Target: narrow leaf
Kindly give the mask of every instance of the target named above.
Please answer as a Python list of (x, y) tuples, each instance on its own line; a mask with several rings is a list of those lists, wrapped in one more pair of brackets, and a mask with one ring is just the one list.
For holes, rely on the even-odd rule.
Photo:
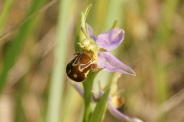
[(8, 16), (8, 14), (10, 10), (12, 4), (12, 0), (6, 0), (6, 1), (1, 12), (0, 19), (0, 31), (2, 31), (3, 26)]
[[(25, 23), (20, 27), (18, 32), (19, 32), (12, 41), (10, 45), (5, 53), (3, 58), (4, 58), (2, 70), (0, 72), (0, 93), (1, 93), (3, 89), (5, 84), (6, 84), (6, 80), (8, 75), (9, 70), (11, 69), (16, 61), (17, 57), (18, 57), (21, 50), (24, 44), (24, 42), (26, 42), (27, 37), (31, 35), (31, 33), (34, 29), (34, 26), (35, 28), (37, 23), (36, 23), (38, 18), (35, 18), (30, 20)], [(27, 18), (35, 12), (39, 10), (39, 8), (43, 5), (45, 1), (43, 0), (37, 1), (39, 0), (34, 0), (27, 13), (25, 18)]]
[(104, 118), (105, 112), (107, 105), (109, 93), (110, 89), (108, 89), (104, 94), (100, 100), (97, 104), (93, 113), (89, 122), (102, 122), (103, 118)]

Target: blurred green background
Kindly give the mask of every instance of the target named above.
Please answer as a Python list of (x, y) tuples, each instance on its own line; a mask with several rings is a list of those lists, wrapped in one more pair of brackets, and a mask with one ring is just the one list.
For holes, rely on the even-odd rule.
[[(68, 79), (65, 73), (65, 68), (68, 62), (73, 58), (74, 50), (74, 33), (81, 13), (89, 4), (93, 5), (88, 16), (87, 21), (93, 28), (96, 36), (109, 30), (113, 24), (114, 20), (118, 20), (118, 27), (125, 29), (125, 37), (124, 41), (120, 47), (113, 51), (114, 55), (132, 68), (137, 73), (136, 77), (126, 75), (122, 75), (118, 82), (118, 88), (124, 91), (122, 95), (125, 100), (124, 105), (118, 109), (128, 115), (137, 117), (146, 122), (183, 122), (184, 120), (184, 33), (184, 0), (85, 0), (63, 0), (59, 1), (55, 0), (1, 0), (0, 3), (0, 122), (76, 122), (81, 120), (83, 113), (83, 100), (71, 85), (72, 81)], [(99, 81), (104, 84), (116, 76), (114, 73), (108, 73), (102, 70), (97, 77), (95, 82)], [(115, 118), (107, 111), (104, 122), (117, 122), (122, 121)]]

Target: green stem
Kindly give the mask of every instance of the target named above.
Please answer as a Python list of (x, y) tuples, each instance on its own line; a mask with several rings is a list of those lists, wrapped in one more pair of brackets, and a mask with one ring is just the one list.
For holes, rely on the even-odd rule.
[(91, 92), (93, 85), (94, 80), (96, 73), (91, 72), (88, 76), (86, 80), (83, 82), (84, 92), (84, 103), (85, 107), (84, 105), (84, 111), (83, 122), (88, 122), (89, 120), (89, 119), (91, 112), (91, 105), (90, 107), (91, 99)]

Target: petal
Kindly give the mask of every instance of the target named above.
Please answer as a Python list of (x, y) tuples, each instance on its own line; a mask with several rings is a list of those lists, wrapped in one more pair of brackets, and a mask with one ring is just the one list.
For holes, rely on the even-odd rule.
[(134, 75), (136, 75), (134, 71), (128, 66), (123, 63), (111, 54), (112, 53), (106, 52), (100, 52), (98, 55), (98, 68), (103, 68), (108, 71), (111, 72), (118, 72), (122, 74), (128, 74), (136, 76)]
[(94, 32), (91, 26), (86, 23), (86, 31), (87, 35), (93, 39), (94, 40), (96, 40), (96, 38), (94, 34)]
[(78, 85), (77, 84), (73, 84), (73, 86), (79, 93), (83, 98), (84, 96), (84, 92), (82, 88)]
[(97, 39), (96, 41), (97, 45), (101, 48), (103, 48), (109, 51), (114, 49), (118, 47), (122, 42), (124, 38), (124, 32), (123, 30), (119, 28), (114, 28), (116, 29), (113, 29), (103, 34), (100, 34)]
[(114, 115), (116, 118), (120, 118), (119, 119), (133, 122), (143, 122), (143, 121), (137, 118), (133, 118), (126, 115), (117, 110), (113, 105), (111, 99), (109, 99), (109, 105), (108, 106), (109, 110), (113, 116)]

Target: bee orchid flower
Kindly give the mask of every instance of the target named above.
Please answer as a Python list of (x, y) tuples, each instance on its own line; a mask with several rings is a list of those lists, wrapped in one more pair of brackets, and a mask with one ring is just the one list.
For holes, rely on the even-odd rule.
[(128, 66), (123, 63), (114, 56), (108, 51), (110, 51), (116, 48), (121, 44), (124, 39), (124, 30), (123, 30), (119, 28), (115, 28), (115, 22), (113, 28), (108, 31), (108, 32), (101, 34), (99, 34), (96, 38), (95, 36), (92, 27), (87, 24), (86, 21), (87, 15), (91, 6), (92, 5), (89, 5), (84, 13), (82, 12), (80, 21), (76, 30), (75, 39), (75, 45), (76, 57), (70, 62), (68, 64), (66, 68), (66, 72), (69, 78), (77, 82), (81, 82), (85, 80), (87, 76), (90, 71), (98, 71), (98, 69), (103, 69), (110, 72), (118, 72), (122, 74), (129, 74), (134, 76), (136, 75), (134, 71)]
[[(128, 66), (122, 62), (110, 53), (111, 50), (118, 48), (123, 41), (125, 33), (123, 29), (116, 28), (116, 20), (114, 23), (112, 28), (108, 31), (104, 33), (100, 34), (96, 37), (91, 26), (86, 23), (86, 19), (91, 6), (90, 4), (82, 14), (81, 12), (81, 18), (76, 29), (74, 45), (75, 47), (75, 55), (74, 59), (70, 61), (67, 65), (66, 70), (68, 77), (74, 81), (79, 82), (86, 80), (83, 84), (83, 90), (78, 85), (74, 84), (75, 89), (79, 92), (82, 97), (84, 97), (84, 114), (83, 121), (87, 122), (93, 120), (102, 120), (105, 113), (106, 103), (108, 103), (108, 107), (110, 112), (115, 116), (120, 119), (128, 121), (137, 122), (141, 122), (141, 120), (134, 118), (129, 117), (118, 111), (117, 108), (118, 106), (122, 105), (123, 101), (118, 95), (114, 95), (109, 92), (111, 84), (111, 82), (107, 85), (109, 90), (100, 88), (99, 92), (95, 93), (92, 91), (95, 76), (98, 72), (103, 69), (109, 72), (116, 72), (119, 74), (127, 74), (135, 76), (135, 72)], [(93, 113), (91, 113), (91, 109), (90, 102), (98, 102)]]
[(85, 24), (85, 27), (81, 27), (81, 29), (84, 34), (83, 39), (77, 43), (80, 48), (82, 48), (82, 53), (76, 53), (77, 56), (69, 63), (68, 64), (66, 70), (67, 74), (71, 79), (75, 81), (80, 82), (85, 80), (90, 70), (91, 71), (96, 71), (99, 69), (103, 69), (109, 72), (117, 72), (123, 74), (129, 74), (134, 76), (136, 75), (134, 71), (128, 66), (123, 63), (114, 56), (108, 51), (110, 51), (118, 47), (122, 42), (124, 38), (124, 32), (122, 29), (118, 28), (114, 28), (107, 32), (103, 34), (101, 34), (96, 38), (94, 34), (93, 29), (87, 24)]
[[(114, 28), (103, 34), (99, 34), (97, 38), (94, 35), (93, 29), (87, 24), (86, 25), (86, 30), (88, 38), (89, 38), (94, 41), (96, 45), (94, 45), (92, 46), (98, 49), (94, 51), (92, 50), (94, 54), (96, 59), (95, 59), (97, 63), (97, 68), (101, 68), (107, 70), (105, 71), (114, 72), (118, 72), (122, 74), (128, 74), (136, 76), (134, 75), (136, 75), (134, 71), (128, 66), (123, 63), (114, 56), (108, 51), (110, 51), (117, 48), (122, 42), (124, 39), (124, 30), (123, 30), (119, 28)], [(86, 41), (85, 39), (84, 41)], [(90, 50), (89, 48), (88, 50)], [(98, 47), (95, 47), (96, 46)]]
[[(143, 121), (137, 118), (133, 117), (129, 117), (129, 116), (122, 113), (116, 108), (120, 107), (122, 104), (122, 97), (119, 97), (119, 95), (113, 96), (115, 95), (110, 94), (108, 97), (108, 109), (113, 116), (121, 120), (123, 120), (131, 122), (143, 122)], [(91, 93), (93, 96), (92, 98), (91, 96), (91, 101), (94, 102), (98, 102), (99, 98), (100, 100), (101, 98), (102, 97), (104, 93), (103, 91), (99, 91), (98, 93), (91, 92)], [(84, 97), (84, 93), (83, 89), (76, 84), (73, 84), (74, 88), (78, 91), (81, 96)]]

